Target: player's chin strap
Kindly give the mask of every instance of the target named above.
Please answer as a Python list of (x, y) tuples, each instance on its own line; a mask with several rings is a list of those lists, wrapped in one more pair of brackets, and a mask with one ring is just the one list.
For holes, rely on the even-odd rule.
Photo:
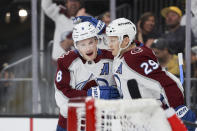
[(115, 59), (121, 56), (120, 55), (120, 54), (122, 50), (126, 49), (131, 45), (132, 41), (129, 41), (129, 42), (126, 47), (122, 48), (121, 48), (122, 42), (123, 41), (122, 37), (119, 37), (119, 42), (120, 44), (121, 43), (120, 45), (119, 43), (119, 50), (118, 53), (114, 58)]
[(134, 43), (135, 41), (136, 46), (140, 46), (140, 47), (144, 46), (144, 44), (136, 40), (130, 41), (126, 47), (122, 48), (121, 47), (121, 46), (123, 40), (120, 36), (119, 39), (119, 41), (121, 44), (119, 44), (119, 49), (118, 54), (113, 58), (115, 59), (119, 57), (120, 57), (120, 52), (125, 49), (129, 47), (133, 41)]

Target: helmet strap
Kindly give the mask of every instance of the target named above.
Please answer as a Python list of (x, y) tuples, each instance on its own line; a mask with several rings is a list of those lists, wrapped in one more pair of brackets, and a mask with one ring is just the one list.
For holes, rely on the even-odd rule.
[(131, 42), (128, 43), (126, 47), (122, 48), (121, 47), (123, 41), (123, 37), (119, 37), (119, 42), (120, 42), (119, 46), (119, 50), (117, 56), (116, 54), (115, 59), (119, 57), (120, 57), (120, 55), (121, 51), (122, 51), (128, 48), (131, 44)]

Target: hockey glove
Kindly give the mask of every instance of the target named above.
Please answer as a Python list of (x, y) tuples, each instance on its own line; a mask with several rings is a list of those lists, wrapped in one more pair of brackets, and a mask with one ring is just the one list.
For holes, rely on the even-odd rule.
[(81, 22), (86, 22), (87, 21), (94, 25), (96, 28), (99, 36), (100, 35), (103, 33), (104, 33), (106, 26), (106, 24), (100, 20), (97, 20), (96, 18), (89, 16), (77, 16), (79, 17), (75, 17), (73, 20), (74, 24), (77, 24)]
[(165, 114), (171, 127), (172, 131), (187, 131), (186, 127), (180, 119), (176, 114), (175, 110), (173, 108), (169, 108), (165, 110)]
[[(196, 119), (196, 116), (194, 112), (186, 107), (185, 105), (181, 105), (177, 107), (176, 106), (175, 110), (178, 117), (182, 120), (188, 121), (194, 123), (195, 123)], [(186, 126), (188, 130), (189, 131), (195, 131), (195, 128), (194, 127)]]
[(118, 88), (115, 88), (111, 86), (97, 86), (90, 88), (87, 93), (87, 96), (92, 96), (93, 98), (106, 99), (119, 99), (120, 97), (119, 93), (117, 89)]

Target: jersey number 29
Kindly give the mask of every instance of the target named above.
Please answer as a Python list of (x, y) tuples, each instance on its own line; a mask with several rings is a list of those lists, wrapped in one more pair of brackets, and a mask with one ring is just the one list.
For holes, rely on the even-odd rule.
[(152, 71), (157, 69), (159, 66), (159, 64), (152, 60), (148, 60), (148, 62), (144, 62), (139, 66), (144, 69), (144, 73), (147, 75), (152, 72)]

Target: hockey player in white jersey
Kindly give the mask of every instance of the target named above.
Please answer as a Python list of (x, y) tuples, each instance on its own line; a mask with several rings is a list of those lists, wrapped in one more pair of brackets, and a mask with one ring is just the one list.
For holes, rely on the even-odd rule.
[[(124, 18), (120, 18), (111, 22), (106, 29), (106, 33), (108, 38), (108, 43), (112, 53), (115, 57), (113, 64), (113, 71), (117, 85), (121, 94), (123, 95), (123, 99), (148, 98), (153, 98), (157, 99), (162, 102), (163, 108), (172, 107), (176, 110), (177, 114), (180, 118), (184, 120), (188, 120), (194, 122), (196, 118), (195, 119), (195, 114), (184, 105), (184, 99), (183, 88), (179, 80), (175, 76), (168, 72), (163, 70), (159, 64), (155, 55), (151, 49), (138, 42), (133, 42), (136, 34), (136, 26), (129, 20)], [(195, 129), (193, 128), (187, 128), (192, 131)], [(136, 43), (137, 46), (132, 44)]]
[[(68, 99), (71, 98), (82, 96), (92, 95), (102, 98), (106, 99), (110, 99), (119, 96), (118, 90), (112, 86), (116, 85), (112, 73), (112, 68), (113, 56), (110, 51), (98, 49), (97, 46), (98, 41), (97, 36), (98, 31), (103, 29), (101, 28), (98, 29), (89, 22), (83, 22), (76, 25), (73, 30), (73, 36), (74, 43), (76, 50), (66, 53), (57, 60), (58, 64), (55, 83), (56, 85), (56, 90), (55, 94), (56, 102), (60, 110), (59, 120), (57, 130), (60, 131), (66, 131), (67, 121), (67, 110)], [(99, 89), (99, 94), (94, 94), (94, 89), (97, 93)]]

